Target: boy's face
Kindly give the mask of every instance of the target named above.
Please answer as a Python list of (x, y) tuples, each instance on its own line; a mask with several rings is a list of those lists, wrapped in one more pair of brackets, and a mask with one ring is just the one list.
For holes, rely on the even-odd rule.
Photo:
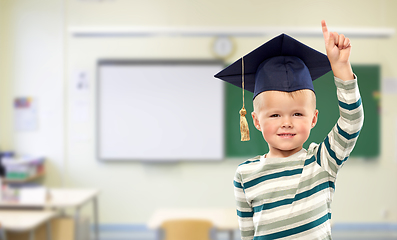
[(267, 91), (260, 94), (256, 97), (255, 101), (260, 101), (255, 106), (255, 110), (252, 114), (254, 122), (256, 128), (261, 131), (265, 140), (269, 146), (269, 152), (266, 157), (287, 157), (301, 150), (304, 143), (308, 138), (311, 130), (317, 122), (318, 112), (315, 108), (315, 98), (314, 93), (310, 90), (301, 90), (295, 93), (292, 97), (290, 93), (275, 91)]

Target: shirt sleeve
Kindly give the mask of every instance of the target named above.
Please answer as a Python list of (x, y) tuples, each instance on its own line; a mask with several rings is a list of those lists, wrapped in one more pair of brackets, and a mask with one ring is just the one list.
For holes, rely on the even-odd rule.
[(363, 124), (364, 119), (364, 115), (362, 103), (357, 83), (357, 76), (353, 80), (345, 81), (335, 77), (335, 82), (337, 89), (337, 94), (339, 105), (340, 116), (333, 128), (322, 143), (315, 146), (314, 152), (315, 154), (317, 163), (327, 171), (331, 176), (336, 177), (338, 171), (347, 159), (354, 147)]
[(237, 169), (234, 180), (234, 192), (236, 201), (239, 226), (242, 240), (251, 240), (254, 238), (254, 234), (253, 215), (254, 213), (250, 203), (247, 200), (245, 195), (244, 188), (242, 180), (241, 175)]

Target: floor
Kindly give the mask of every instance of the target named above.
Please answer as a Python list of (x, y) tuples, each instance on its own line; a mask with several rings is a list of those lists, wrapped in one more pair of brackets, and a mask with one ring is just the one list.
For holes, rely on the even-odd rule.
[[(397, 224), (339, 224), (334, 226), (332, 232), (333, 240), (397, 240)], [(103, 226), (100, 227), (100, 240), (154, 240), (161, 239), (161, 235), (158, 231), (147, 229), (145, 225), (109, 225)], [(227, 232), (213, 232), (212, 236), (214, 240), (228, 240), (229, 236)], [(240, 239), (239, 231), (234, 231), (234, 240)]]

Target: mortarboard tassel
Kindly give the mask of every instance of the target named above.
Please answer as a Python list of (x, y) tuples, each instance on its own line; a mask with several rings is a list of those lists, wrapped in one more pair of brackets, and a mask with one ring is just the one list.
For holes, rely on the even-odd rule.
[(244, 60), (242, 57), (242, 82), (243, 100), (243, 106), (241, 110), (239, 111), (240, 115), (240, 127), (241, 137), (241, 141), (249, 141), (250, 139), (249, 133), (249, 129), (247, 121), (245, 116), (247, 112), (245, 108), (244, 99)]

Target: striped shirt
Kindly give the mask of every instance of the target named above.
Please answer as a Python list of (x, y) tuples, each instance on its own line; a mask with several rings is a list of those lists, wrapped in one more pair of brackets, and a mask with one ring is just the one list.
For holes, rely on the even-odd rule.
[(356, 79), (347, 81), (343, 81), (335, 77), (340, 114), (338, 121), (322, 143), (311, 143), (308, 150), (302, 149), (298, 152), (286, 158), (267, 158), (260, 156), (248, 160), (238, 166), (234, 180), (234, 188), (237, 205), (237, 213), (242, 239), (266, 240), (275, 239), (331, 239), (331, 229), (330, 225), (331, 211), (330, 205), (332, 201), (335, 188), (335, 182), (338, 171), (347, 159), (355, 144), (363, 123), (364, 115)]

